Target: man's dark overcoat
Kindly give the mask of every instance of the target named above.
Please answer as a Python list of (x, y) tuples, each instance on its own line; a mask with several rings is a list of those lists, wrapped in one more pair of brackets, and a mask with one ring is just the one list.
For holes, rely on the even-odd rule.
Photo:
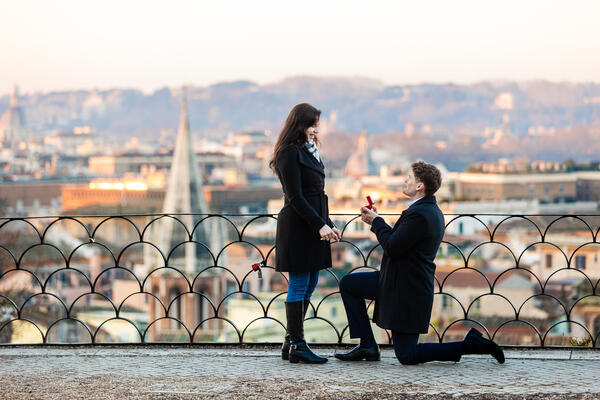
[(382, 328), (394, 330), (403, 333), (419, 334), (428, 332), (433, 302), (435, 265), (434, 261), (444, 234), (444, 217), (437, 204), (434, 196), (427, 196), (420, 199), (405, 210), (392, 229), (381, 217), (374, 218), (371, 229), (375, 234), (384, 251), (380, 271), (379, 292), (375, 305), (373, 321)]

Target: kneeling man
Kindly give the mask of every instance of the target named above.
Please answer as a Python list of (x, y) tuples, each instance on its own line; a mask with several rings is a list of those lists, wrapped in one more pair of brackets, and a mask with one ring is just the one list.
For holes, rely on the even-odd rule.
[(346, 361), (356, 361), (361, 360), (376, 361), (380, 360), (380, 351), (371, 329), (364, 299), (375, 300), (373, 320), (380, 328), (391, 329), (395, 355), (402, 364), (410, 365), (433, 361), (459, 361), (463, 354), (490, 354), (500, 363), (504, 362), (503, 350), (492, 341), (487, 339), (476, 329), (471, 329), (463, 341), (448, 343), (418, 343), (419, 334), (428, 333), (434, 294), (435, 257), (443, 237), (445, 224), (443, 215), (437, 204), (434, 194), (441, 185), (441, 172), (433, 165), (420, 161), (411, 165), (403, 191), (410, 199), (409, 206), (392, 228), (377, 214), (376, 209), (361, 208), (361, 217), (364, 222), (372, 226), (371, 230), (375, 233), (384, 253), (379, 271), (347, 274), (340, 282), (340, 290), (348, 318), (350, 338), (360, 338), (360, 344), (347, 353), (336, 353), (334, 357)]

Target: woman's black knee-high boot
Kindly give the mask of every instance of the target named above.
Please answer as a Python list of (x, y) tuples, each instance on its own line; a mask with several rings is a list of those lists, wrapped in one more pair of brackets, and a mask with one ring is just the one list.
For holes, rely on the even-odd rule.
[[(282, 352), (281, 356), (283, 360), (289, 360), (290, 338), (290, 334), (286, 332), (284, 339), (284, 341), (282, 347)], [(310, 302), (305, 300), (303, 303), (303, 321), (305, 317), (307, 312), (307, 311), (310, 307)]]
[(292, 363), (304, 362), (305, 363), (325, 363), (328, 359), (314, 354), (307, 344), (304, 338), (303, 322), (304, 318), (303, 301), (297, 302), (285, 302), (286, 309), (288, 332), (290, 336), (290, 340), (289, 361)]

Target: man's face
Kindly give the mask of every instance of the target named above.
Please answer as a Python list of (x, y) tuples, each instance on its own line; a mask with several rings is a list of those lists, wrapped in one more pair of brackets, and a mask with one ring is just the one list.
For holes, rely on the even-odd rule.
[(416, 179), (411, 168), (404, 181), (403, 193), (409, 197), (414, 197), (417, 193), (417, 192), (423, 188), (423, 183), (417, 180)]

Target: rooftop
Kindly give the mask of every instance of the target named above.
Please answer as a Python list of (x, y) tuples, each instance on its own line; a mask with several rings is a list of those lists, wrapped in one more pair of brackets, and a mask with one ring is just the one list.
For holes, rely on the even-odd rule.
[(501, 366), (487, 356), (464, 356), (460, 363), (437, 362), (415, 366), (400, 366), (390, 348), (383, 349), (381, 362), (344, 363), (333, 358), (335, 347), (320, 347), (315, 351), (330, 358), (324, 365), (291, 364), (279, 358), (279, 348), (272, 346), (200, 347), (160, 345), (156, 346), (34, 347), (0, 347), (0, 399), (81, 399), (198, 399), (316, 399), (437, 399), (447, 397), (499, 399), (551, 399), (566, 398), (591, 399), (600, 396), (600, 382), (597, 378), (600, 352), (592, 350), (506, 350), (507, 362)]

